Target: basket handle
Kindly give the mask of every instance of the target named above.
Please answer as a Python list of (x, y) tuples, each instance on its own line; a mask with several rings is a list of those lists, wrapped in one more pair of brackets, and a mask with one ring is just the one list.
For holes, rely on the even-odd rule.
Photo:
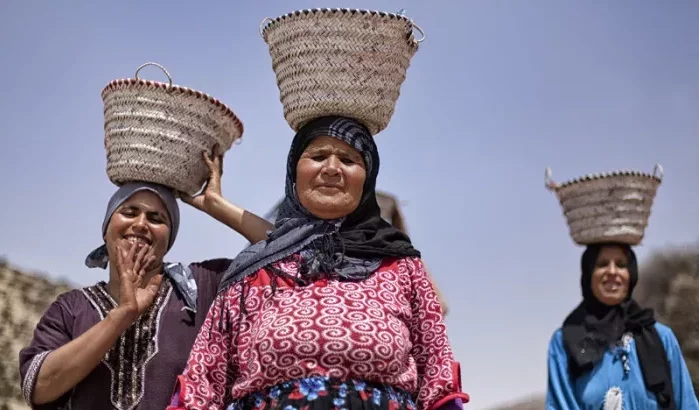
[(273, 21), (275, 20), (269, 17), (265, 17), (261, 22), (259, 28), (259, 32), (262, 38), (264, 39), (264, 33), (263, 35), (264, 29), (268, 23)]
[(559, 184), (555, 182), (552, 178), (552, 171), (550, 167), (545, 168), (545, 187), (551, 191), (553, 191), (557, 189)]
[(656, 163), (653, 170), (652, 176), (661, 180), (663, 179), (664, 173), (663, 167), (658, 163)]
[(421, 35), (421, 37), (413, 40), (416, 44), (418, 44), (424, 41), (426, 37), (426, 35), (423, 29), (414, 22), (411, 19), (411, 23), (413, 27), (413, 29), (417, 30)]
[(173, 87), (173, 83), (172, 78), (168, 71), (161, 65), (157, 63), (153, 62), (148, 62), (144, 64), (143, 64), (139, 67), (137, 69), (135, 73), (135, 79), (139, 79), (138, 75), (141, 69), (145, 67), (150, 65), (155, 66), (159, 68), (164, 72), (168, 79), (169, 87)]

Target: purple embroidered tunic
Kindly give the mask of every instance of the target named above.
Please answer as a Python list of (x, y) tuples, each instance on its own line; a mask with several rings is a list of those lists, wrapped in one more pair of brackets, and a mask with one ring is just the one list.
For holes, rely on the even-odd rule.
[(32, 405), (31, 400), (39, 371), (44, 360), (49, 353), (81, 335), (104, 318), (107, 313), (117, 305), (108, 293), (104, 281), (86, 288), (73, 290), (60, 295), (44, 314), (37, 325), (30, 345), (21, 350), (19, 359), (22, 388), (27, 403), (37, 410), (53, 410), (66, 409), (79, 410), (106, 409), (129, 410), (164, 410), (169, 403), (177, 375), (182, 373), (197, 333), (202, 324), (215, 297), (218, 284), (230, 261), (225, 259), (219, 259), (189, 265), (198, 289), (196, 313), (186, 309), (185, 299), (169, 279), (164, 281), (154, 303), (120, 338), (95, 369), (71, 391), (52, 403), (41, 405)]

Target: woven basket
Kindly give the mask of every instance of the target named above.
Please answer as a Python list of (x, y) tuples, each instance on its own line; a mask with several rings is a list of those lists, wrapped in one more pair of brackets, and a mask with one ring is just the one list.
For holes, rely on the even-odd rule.
[(636, 245), (642, 241), (657, 190), (662, 181), (663, 169), (658, 163), (652, 174), (633, 171), (617, 171), (609, 173), (589, 175), (560, 184), (556, 183), (552, 180), (550, 167), (546, 169), (546, 187), (557, 195), (568, 223), (570, 235), (578, 245), (587, 245), (597, 243), (613, 242)]
[[(199, 191), (208, 177), (208, 169), (202, 158), (202, 151), (211, 152), (217, 142), (223, 152), (227, 151), (235, 141), (239, 142), (243, 132), (243, 124), (227, 106), (209, 95), (181, 86), (173, 85), (171, 76), (163, 67), (155, 63), (146, 63), (137, 69), (135, 78), (113, 80), (102, 91), (104, 106), (105, 145), (107, 153), (107, 173), (111, 181), (117, 185), (132, 181), (140, 181), (158, 183), (192, 195)], [(162, 69), (168, 77), (168, 83), (138, 79), (138, 72), (147, 65), (153, 65)]]
[[(424, 39), (423, 31), (408, 18), (398, 14), (350, 9), (323, 9), (296, 11), (273, 19), (267, 18), (262, 21), (260, 29), (262, 37), (268, 45), (286, 119), (293, 130), (297, 131), (306, 123), (321, 116), (338, 115), (353, 118), (363, 123), (374, 135), (386, 128), (393, 114), (411, 59)], [(413, 36), (413, 29), (417, 29), (423, 35), (418, 40)]]

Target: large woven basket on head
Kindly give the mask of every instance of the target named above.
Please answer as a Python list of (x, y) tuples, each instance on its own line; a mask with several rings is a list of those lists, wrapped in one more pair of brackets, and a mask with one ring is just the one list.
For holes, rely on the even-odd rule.
[(350, 9), (325, 8), (297, 11), (273, 19), (265, 18), (260, 27), (261, 35), (268, 45), (286, 119), (293, 130), (297, 131), (310, 120), (327, 115), (338, 115), (353, 118), (363, 123), (374, 135), (386, 128), (394, 112), (396, 103), (411, 60), (424, 36), (416, 39), (412, 30), (422, 31), (411, 19), (399, 14)]
[(580, 245), (613, 242), (635, 245), (639, 244), (643, 239), (657, 190), (662, 181), (663, 173), (662, 168), (658, 163), (652, 174), (633, 171), (616, 171), (608, 173), (589, 175), (560, 184), (553, 181), (550, 168), (546, 169), (545, 180), (546, 187), (557, 195), (568, 223), (570, 234), (575, 242)]
[[(219, 144), (222, 153), (230, 149), (231, 145), (242, 137), (243, 125), (233, 112), (224, 104), (207, 94), (181, 86), (173, 85), (171, 76), (163, 67), (155, 63), (146, 63), (137, 69), (134, 78), (113, 80), (102, 91), (104, 106), (105, 145), (107, 153), (107, 173), (111, 181), (117, 185), (132, 181), (141, 181), (161, 184), (191, 195), (199, 191), (208, 177), (208, 169), (202, 157), (202, 152), (212, 152), (215, 144)], [(153, 65), (162, 69), (168, 78), (168, 83), (138, 79), (138, 72), (147, 65)]]

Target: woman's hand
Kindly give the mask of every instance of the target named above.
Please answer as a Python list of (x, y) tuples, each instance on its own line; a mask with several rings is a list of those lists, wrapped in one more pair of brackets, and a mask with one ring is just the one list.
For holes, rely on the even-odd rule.
[(180, 192), (180, 196), (183, 201), (197, 209), (213, 216), (214, 209), (219, 206), (222, 199), (221, 182), (221, 177), (223, 173), (223, 155), (221, 152), (219, 144), (215, 144), (213, 151), (210, 155), (206, 152), (202, 152), (202, 156), (209, 170), (209, 176), (205, 186), (202, 192), (194, 197)]
[(221, 190), (221, 178), (223, 171), (223, 156), (220, 151), (218, 143), (214, 148), (214, 152), (210, 155), (203, 151), (203, 158), (209, 170), (209, 178), (202, 193), (193, 197), (184, 193), (180, 193), (181, 200), (205, 213), (239, 233), (252, 243), (267, 239), (267, 231), (273, 228), (272, 224), (264, 219), (238, 206), (233, 204), (223, 197)]
[(135, 320), (151, 306), (158, 292), (162, 279), (162, 274), (158, 273), (150, 278), (147, 283), (143, 287), (149, 268), (155, 260), (153, 253), (153, 248), (149, 246), (144, 246), (140, 247), (133, 243), (128, 251), (119, 247), (117, 254), (117, 268), (120, 279), (119, 302), (119, 308), (127, 314), (131, 320)]

